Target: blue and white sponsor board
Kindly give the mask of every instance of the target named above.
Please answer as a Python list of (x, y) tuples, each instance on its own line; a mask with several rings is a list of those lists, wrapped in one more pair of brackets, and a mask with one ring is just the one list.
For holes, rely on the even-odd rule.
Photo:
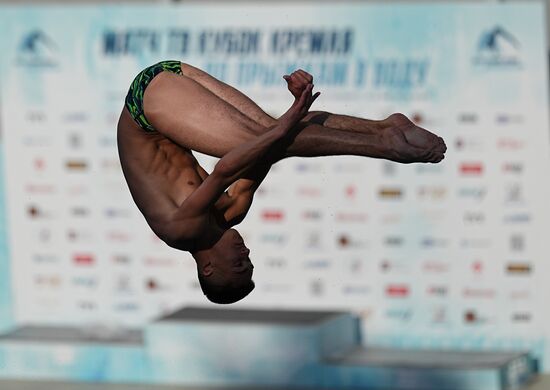
[[(171, 250), (155, 239), (131, 200), (117, 162), (115, 125), (129, 84), (140, 69), (163, 59), (179, 59), (201, 68), (246, 93), (276, 118), (292, 103), (282, 76), (300, 67), (310, 72), (322, 94), (313, 109), (377, 119), (399, 111), (445, 138), (450, 150), (441, 165), (400, 165), (352, 156), (288, 161), (277, 165), (259, 192), (247, 219), (239, 228), (252, 251), (257, 289), (239, 307), (299, 307), (352, 309), (363, 316), (368, 343), (404, 347), (483, 349), (529, 348), (546, 358), (550, 324), (545, 298), (550, 296), (544, 234), (550, 229), (548, 173), (549, 165), (548, 80), (543, 3), (376, 5), (357, 4), (280, 6), (273, 4), (154, 6), (9, 6), (0, 8), (1, 47), (0, 70), (4, 215), (0, 277), (0, 325), (27, 324), (70, 325), (103, 323), (142, 326), (155, 316), (185, 304), (207, 304), (196, 283), (195, 266), (190, 256)], [(199, 156), (208, 171), (216, 160)]]

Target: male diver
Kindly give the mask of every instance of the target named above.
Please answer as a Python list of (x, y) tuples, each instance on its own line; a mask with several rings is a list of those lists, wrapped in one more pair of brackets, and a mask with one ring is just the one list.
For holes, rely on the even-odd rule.
[[(386, 159), (403, 163), (438, 163), (443, 159), (446, 148), (443, 139), (417, 126), (401, 114), (393, 114), (383, 120), (377, 121), (309, 109), (320, 93), (313, 94), (313, 77), (301, 69), (283, 77), (294, 98), (292, 105), (282, 116), (276, 119), (267, 114), (249, 98), (239, 91), (195, 67), (179, 61), (163, 61), (147, 68), (138, 74), (131, 85), (118, 124), (117, 137), (119, 154), (125, 178), (134, 201), (155, 234), (171, 247), (190, 252), (196, 261), (199, 281), (203, 292), (211, 302), (223, 304), (236, 302), (250, 293), (255, 286), (252, 280), (253, 266), (249, 257), (249, 251), (238, 231), (232, 228), (243, 220), (251, 205), (254, 194), (274, 163), (290, 156), (307, 157), (338, 155), (354, 155)], [(199, 165), (191, 151), (203, 153), (220, 158), (210, 175)]]

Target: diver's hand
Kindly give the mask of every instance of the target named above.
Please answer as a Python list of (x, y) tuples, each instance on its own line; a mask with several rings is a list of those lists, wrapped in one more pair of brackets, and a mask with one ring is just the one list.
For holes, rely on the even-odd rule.
[(302, 119), (306, 116), (313, 102), (317, 99), (321, 92), (317, 92), (314, 94), (312, 94), (313, 84), (307, 84), (303, 90), (299, 98), (296, 98), (291, 107), (279, 118), (279, 122), (282, 127), (287, 131), (289, 130)]
[(292, 95), (298, 100), (302, 93), (304, 91), (308, 84), (313, 84), (313, 76), (301, 69), (295, 71), (290, 75), (284, 75), (283, 77), (287, 83), (288, 88)]

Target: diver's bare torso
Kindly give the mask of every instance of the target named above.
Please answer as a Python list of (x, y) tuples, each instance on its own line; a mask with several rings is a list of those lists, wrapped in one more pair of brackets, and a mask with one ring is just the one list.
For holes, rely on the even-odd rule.
[[(136, 124), (128, 111), (124, 107), (119, 120), (117, 134), (117, 140), (120, 159), (125, 177), (133, 199), (154, 232), (162, 239), (163, 229), (169, 219), (183, 202), (202, 182), (208, 174), (202, 168), (190, 150), (180, 146), (160, 133), (147, 133)], [(212, 210), (204, 219), (201, 224), (208, 225), (220, 217), (215, 215), (216, 211)], [(188, 250), (191, 243), (179, 242), (179, 249)]]

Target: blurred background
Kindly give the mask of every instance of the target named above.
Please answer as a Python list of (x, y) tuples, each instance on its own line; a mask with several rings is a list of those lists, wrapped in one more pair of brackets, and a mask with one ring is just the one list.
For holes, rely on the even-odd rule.
[[(193, 350), (170, 343), (185, 332), (175, 329), (165, 341), (148, 333), (154, 323), (184, 307), (221, 310), (341, 312), (355, 316), (364, 347), (450, 351), (529, 351), (545, 373), (550, 370), (549, 266), (545, 239), (550, 226), (548, 59), (547, 3), (541, 1), (257, 2), (85, 1), (29, 2), (0, 0), (0, 115), (1, 137), (0, 219), (0, 333), (0, 378), (15, 379), (161, 383), (167, 380), (153, 366), (166, 368), (175, 355), (193, 360)], [(282, 77), (301, 67), (313, 75), (316, 88), (323, 93), (313, 109), (379, 120), (400, 111), (418, 124), (442, 136), (449, 147), (445, 160), (438, 165), (405, 164), (355, 157), (288, 159), (275, 166), (257, 194), (249, 216), (238, 228), (251, 250), (256, 288), (246, 299), (230, 307), (215, 307), (202, 295), (191, 255), (170, 249), (151, 232), (131, 198), (121, 171), (116, 144), (116, 125), (130, 81), (145, 67), (164, 59), (176, 59), (195, 65), (247, 94), (272, 116), (279, 117), (293, 101)], [(250, 379), (245, 369), (240, 375), (222, 377), (215, 385), (262, 382), (261, 378)], [(216, 349), (229, 360), (242, 358), (238, 342)], [(173, 376), (171, 384), (214, 384), (197, 374), (192, 381)], [(212, 157), (196, 156), (208, 172), (217, 162)], [(197, 330), (195, 341), (208, 344), (208, 332)], [(161, 354), (148, 353), (152, 338)], [(279, 336), (270, 336), (268, 345), (276, 344)], [(203, 372), (199, 362), (190, 372)], [(254, 345), (242, 349), (255, 354)], [(204, 315), (194, 313), (195, 322)]]

